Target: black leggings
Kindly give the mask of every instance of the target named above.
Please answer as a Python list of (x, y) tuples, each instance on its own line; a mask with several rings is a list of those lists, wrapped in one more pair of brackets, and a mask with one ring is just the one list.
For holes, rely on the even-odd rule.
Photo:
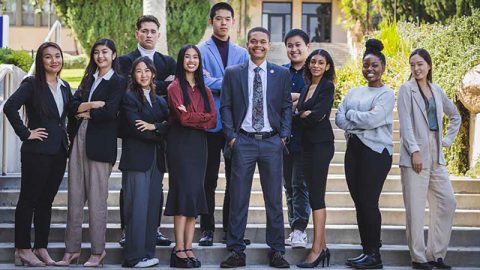
[(303, 145), (303, 152), (304, 174), (308, 188), (310, 205), (313, 210), (323, 209), (326, 207), (325, 200), (326, 185), (329, 166), (334, 154), (334, 142), (311, 143), (304, 140)]
[(65, 172), (67, 157), (66, 150), (61, 146), (59, 152), (54, 155), (48, 155), (32, 153), (21, 153), (21, 189), (15, 213), (15, 247), (21, 249), (27, 249), (31, 248), (31, 241), (30, 237), (31, 233), (32, 215), (33, 219), (35, 234), (34, 245), (34, 249), (47, 248), (49, 234), (50, 230), (52, 203), (57, 193)]
[(381, 224), (382, 220), (378, 202), (384, 183), (392, 164), (392, 157), (385, 148), (382, 153), (375, 152), (365, 145), (361, 141), (357, 136), (353, 135), (348, 141), (345, 157), (345, 173), (348, 186), (350, 193), (355, 205), (358, 225), (361, 240), (363, 248), (379, 248), (381, 244), (380, 236), (381, 232)]

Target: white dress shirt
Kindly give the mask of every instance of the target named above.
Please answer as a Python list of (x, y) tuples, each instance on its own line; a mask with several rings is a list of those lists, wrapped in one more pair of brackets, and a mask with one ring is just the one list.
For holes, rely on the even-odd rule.
[[(248, 68), (248, 106), (246, 114), (241, 126), (242, 129), (248, 132), (256, 132), (252, 124), (252, 118), (253, 96), (253, 85), (255, 74), (254, 69), (258, 66), (253, 63), (250, 58)], [(262, 82), (263, 104), (263, 108), (264, 126), (260, 132), (270, 132), (273, 130), (270, 125), (268, 117), (267, 104), (267, 61), (265, 61), (259, 66), (261, 69), (259, 72)]]
[(146, 56), (152, 60), (153, 63), (154, 59), (155, 49), (151, 49), (151, 50), (143, 48), (140, 44), (137, 44), (137, 47), (142, 57)]
[(150, 105), (151, 107), (152, 105), (152, 103), (150, 95), (151, 90), (149, 89), (142, 89), (143, 91), (143, 93), (146, 99)]
[(64, 86), (65, 88), (65, 85), (61, 79), (57, 77), (57, 82), (56, 87), (54, 87), (48, 83), (49, 88), (54, 98), (59, 114), (60, 118), (62, 116), (64, 108), (64, 103), (63, 96), (61, 88), (61, 86)]
[(110, 80), (114, 73), (114, 69), (110, 69), (104, 76), (100, 77), (99, 78), (98, 71), (93, 75), (95, 79), (89, 94), (88, 102), (92, 101), (91, 100), (91, 98), (94, 92), (102, 80), (102, 79), (106, 80)]

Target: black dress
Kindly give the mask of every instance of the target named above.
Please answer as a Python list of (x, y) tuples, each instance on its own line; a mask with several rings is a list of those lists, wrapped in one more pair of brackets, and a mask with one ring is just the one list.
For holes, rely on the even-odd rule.
[(205, 112), (204, 103), (198, 88), (196, 87), (188, 89), (191, 102), (186, 108), (187, 112), (182, 112), (177, 108), (184, 103), (181, 88), (179, 83), (176, 79), (168, 88), (168, 100), (170, 111), (170, 119), (171, 127), (167, 139), (167, 160), (169, 175), (169, 188), (165, 212), (165, 216), (174, 216), (178, 215), (190, 217), (195, 217), (201, 214), (207, 214), (208, 211), (204, 189), (204, 179), (206, 171), (207, 161), (207, 142), (205, 130), (216, 127), (216, 114), (212, 96), (210, 90), (207, 90), (211, 111)]

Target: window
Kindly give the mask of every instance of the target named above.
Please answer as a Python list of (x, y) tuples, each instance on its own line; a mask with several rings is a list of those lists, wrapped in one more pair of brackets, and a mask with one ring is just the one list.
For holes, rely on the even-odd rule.
[[(42, 6), (41, 21), (41, 25), (44, 26), (50, 26), (54, 23), (57, 18), (54, 12), (54, 7), (52, 1), (44, 1), (43, 8)], [(50, 18), (50, 23), (49, 21)]]
[(262, 9), (262, 26), (269, 30), (271, 34), (271, 42), (282, 42), (285, 35), (291, 28), (291, 3), (284, 3), (264, 2)]
[(34, 24), (35, 18), (34, 7), (31, 3), (30, 0), (22, 0), (22, 25), (27, 26), (33, 26)]
[(16, 0), (7, 0), (5, 4), (6, 11), (5, 14), (9, 16), (9, 24), (11, 25), (15, 25), (16, 23)]
[(331, 9), (331, 3), (302, 3), (302, 29), (310, 35), (311, 42), (331, 42), (331, 22), (332, 18)]

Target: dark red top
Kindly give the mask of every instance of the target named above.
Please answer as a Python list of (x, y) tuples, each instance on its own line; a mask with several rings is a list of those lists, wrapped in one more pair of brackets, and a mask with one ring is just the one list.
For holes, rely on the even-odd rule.
[(169, 122), (172, 123), (178, 122), (183, 126), (201, 130), (211, 129), (216, 127), (216, 112), (212, 94), (209, 88), (206, 87), (208, 97), (211, 110), (209, 113), (205, 112), (205, 108), (202, 96), (197, 86), (192, 88), (189, 84), (188, 87), (188, 93), (191, 101), (189, 105), (185, 106), (188, 112), (179, 111), (178, 106), (184, 105), (181, 87), (177, 78), (168, 86), (168, 103), (170, 111)]

